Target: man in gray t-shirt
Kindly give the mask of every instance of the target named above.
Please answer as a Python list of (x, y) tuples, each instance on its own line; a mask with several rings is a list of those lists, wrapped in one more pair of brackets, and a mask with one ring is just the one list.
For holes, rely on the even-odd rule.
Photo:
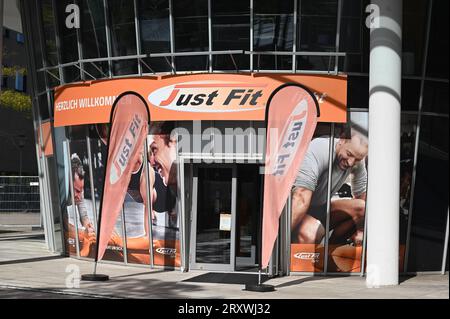
[[(333, 232), (329, 240), (331, 244), (345, 243), (350, 238), (358, 244), (362, 239), (362, 232), (365, 208), (367, 173), (364, 160), (368, 152), (367, 138), (356, 131), (352, 130), (351, 138), (340, 138), (335, 141), (331, 179), (331, 194), (336, 194), (351, 174), (351, 179), (353, 199), (332, 199), (330, 209), (330, 228)], [(291, 230), (294, 243), (313, 243), (317, 244), (321, 242), (325, 234), (328, 175), (328, 160), (330, 137), (317, 138), (312, 141), (305, 156), (296, 179), (292, 193), (292, 219)]]

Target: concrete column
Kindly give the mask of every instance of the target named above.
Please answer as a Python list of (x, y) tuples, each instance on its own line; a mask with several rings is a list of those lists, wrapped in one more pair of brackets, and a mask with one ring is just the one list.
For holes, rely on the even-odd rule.
[(368, 216), (367, 243), (367, 274), (366, 283), (368, 287), (378, 287), (399, 284), (399, 195), (400, 161), (401, 70), (402, 36), (402, 0), (372, 0), (372, 5), (376, 5), (374, 13), (379, 12), (379, 19), (375, 18), (375, 22), (370, 31), (369, 109), (369, 136), (367, 212)]

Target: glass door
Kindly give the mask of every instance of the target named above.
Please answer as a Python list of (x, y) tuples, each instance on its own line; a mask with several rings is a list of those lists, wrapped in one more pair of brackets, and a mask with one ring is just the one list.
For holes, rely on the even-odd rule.
[(195, 167), (193, 180), (191, 244), (190, 269), (201, 269), (217, 271), (234, 271), (235, 265), (235, 235), (236, 187), (236, 166), (231, 166), (221, 165), (215, 166), (210, 164), (206, 166), (200, 165)]
[(261, 248), (259, 236), (261, 226), (260, 222), (262, 185), (262, 176), (259, 172), (260, 166), (248, 164), (237, 164), (237, 183), (236, 228), (236, 262), (235, 271), (247, 271), (254, 272), (258, 271), (259, 256)]

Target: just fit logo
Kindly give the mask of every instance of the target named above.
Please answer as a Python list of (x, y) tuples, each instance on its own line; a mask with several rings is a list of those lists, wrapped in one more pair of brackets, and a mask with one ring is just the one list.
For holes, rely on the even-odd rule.
[(141, 118), (136, 114), (133, 119), (130, 123), (128, 128), (121, 142), (118, 153), (114, 159), (113, 164), (110, 170), (109, 178), (112, 185), (116, 183), (121, 177), (129, 161), (131, 155), (136, 145), (143, 122)]
[(304, 260), (313, 260), (311, 261), (316, 262), (318, 261), (320, 257), (320, 253), (319, 253), (301, 252), (300, 253), (296, 253), (294, 256), (294, 258)]
[(217, 81), (195, 81), (169, 85), (152, 92), (148, 97), (149, 102), (155, 106), (160, 108), (184, 112), (237, 112), (260, 109), (265, 107), (262, 103), (265, 85)]
[(279, 141), (277, 152), (271, 153), (277, 155), (274, 162), (273, 162), (271, 171), (274, 176), (284, 176), (285, 172), (288, 171), (302, 139), (304, 131), (303, 129), (307, 119), (307, 100), (303, 99), (294, 109), (286, 122), (286, 124), (282, 131)]
[(157, 248), (156, 251), (157, 252), (160, 254), (165, 255), (172, 256), (170, 257), (175, 257), (176, 253), (176, 249), (172, 248)]

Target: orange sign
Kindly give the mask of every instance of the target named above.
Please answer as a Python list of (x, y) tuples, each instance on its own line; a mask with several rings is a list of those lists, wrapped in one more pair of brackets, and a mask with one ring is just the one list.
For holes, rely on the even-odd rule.
[(265, 120), (265, 110), (267, 102), (271, 94), (276, 88), (285, 83), (298, 83), (304, 85), (313, 92), (319, 102), (321, 115), (319, 122), (346, 122), (347, 118), (346, 108), (347, 88), (347, 76), (280, 74), (256, 74), (204, 74), (171, 76), (127, 78), (77, 83), (59, 87), (55, 90), (54, 121), (55, 127), (109, 122), (111, 108), (117, 96), (126, 91), (133, 91), (141, 95), (147, 101), (152, 121), (197, 120), (250, 120), (261, 121)]
[[(41, 126), (42, 132), (42, 146), (40, 146), (39, 151), (39, 156), (41, 156), (41, 150), (43, 150), (46, 157), (52, 156), (53, 154), (53, 150), (51, 124), (48, 120), (47, 122), (42, 122)], [(38, 138), (39, 140), (41, 130), (38, 129), (37, 134), (38, 134)]]

